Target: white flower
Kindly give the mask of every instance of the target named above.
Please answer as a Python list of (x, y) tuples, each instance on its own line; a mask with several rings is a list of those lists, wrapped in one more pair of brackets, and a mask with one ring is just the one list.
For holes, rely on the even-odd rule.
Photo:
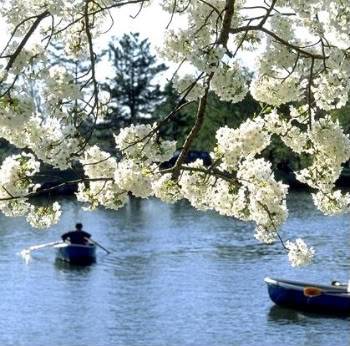
[(24, 154), (10, 156), (5, 159), (2, 164), (0, 170), (0, 197), (7, 198), (5, 197), (19, 196), (23, 196), (29, 193), (34, 191), (34, 189), (38, 187), (29, 179), (39, 171), (40, 163), (36, 161), (34, 156), (31, 154), (22, 153)]
[(216, 155), (223, 157), (223, 162), (226, 170), (236, 169), (240, 159), (250, 155), (254, 155), (259, 153), (269, 145), (270, 141), (270, 135), (264, 128), (264, 121), (258, 117), (253, 120), (249, 119), (242, 123), (238, 129), (232, 129), (225, 126), (217, 130), (216, 135), (217, 142)]
[(247, 81), (242, 72), (241, 67), (236, 64), (230, 67), (226, 65), (220, 65), (216, 70), (211, 82), (211, 89), (219, 96), (222, 101), (228, 101), (233, 103), (237, 103), (243, 100), (246, 95), (248, 91)]
[(308, 247), (302, 239), (298, 238), (294, 242), (290, 241), (286, 241), (285, 245), (289, 252), (288, 253), (288, 257), (290, 262), (293, 267), (297, 267), (306, 265), (310, 264), (314, 256), (315, 252), (315, 251), (312, 247)]
[(155, 196), (165, 202), (170, 203), (174, 203), (183, 197), (181, 193), (180, 188), (176, 181), (172, 180), (171, 175), (172, 174), (165, 174), (160, 177), (160, 178), (153, 181), (152, 182), (152, 188)]
[(329, 116), (324, 117), (313, 123), (312, 129), (308, 131), (308, 139), (313, 145), (305, 151), (313, 155), (313, 163), (308, 167), (296, 172), (296, 176), (298, 180), (316, 189), (319, 189), (323, 191), (328, 191), (332, 189), (342, 170), (342, 163), (346, 162), (350, 157), (350, 141), (348, 135), (344, 134), (343, 130), (340, 126), (338, 122), (334, 122)]
[(88, 203), (85, 209), (88, 210), (93, 210), (100, 205), (106, 208), (116, 210), (122, 207), (126, 204), (128, 197), (127, 192), (124, 190), (117, 184), (111, 181), (91, 181), (88, 186), (83, 183), (78, 184), (78, 191), (76, 194), (77, 200), (81, 202)]
[(180, 94), (185, 95), (186, 93), (186, 99), (189, 101), (195, 101), (202, 97), (203, 96), (205, 92), (205, 88), (203, 84), (202, 80), (197, 80), (198, 78), (193, 75), (187, 74), (181, 77), (176, 76), (173, 83), (174, 87)]
[(32, 205), (30, 209), (29, 213), (26, 218), (27, 220), (33, 227), (41, 229), (47, 228), (57, 223), (59, 220), (61, 213), (61, 208), (59, 202), (55, 202), (51, 205), (42, 207), (36, 207)]
[(256, 159), (249, 157), (240, 164), (237, 177), (243, 186), (247, 187), (249, 202), (248, 207), (250, 215), (249, 219), (253, 221), (257, 224), (256, 233), (255, 237), (259, 240), (264, 242), (269, 243), (276, 239), (278, 230), (285, 221), (288, 214), (286, 204), (287, 186), (275, 180), (271, 169), (271, 165), (263, 159)]
[(149, 163), (156, 162), (160, 163), (169, 160), (176, 150), (176, 141), (159, 140), (154, 132), (155, 125), (130, 125), (132, 126), (121, 129), (119, 134), (115, 136), (115, 140), (117, 148), (122, 151), (125, 156), (130, 159), (142, 161)]
[(276, 78), (265, 76), (260, 76), (253, 80), (250, 87), (250, 91), (253, 97), (257, 100), (266, 103), (270, 105), (277, 106), (291, 102), (301, 100), (302, 94), (300, 87), (300, 81), (295, 77), (290, 77), (282, 81), (280, 78)]
[(232, 216), (245, 221), (250, 220), (249, 201), (249, 192), (245, 186), (239, 187), (219, 178), (215, 185), (208, 192), (208, 200), (213, 209), (220, 213), (221, 215)]
[[(181, 187), (181, 192), (185, 198), (186, 198), (190, 201), (191, 205), (198, 209), (203, 210), (209, 209), (211, 204), (210, 199), (209, 188), (214, 185), (215, 179), (204, 172), (200, 172), (185, 170), (181, 175), (179, 180), (179, 184)], [(203, 165), (203, 161), (198, 159), (194, 162), (187, 165), (190, 168), (197, 168), (205, 170), (205, 168)]]
[(312, 194), (313, 200), (317, 208), (327, 215), (332, 215), (336, 214), (343, 213), (349, 210), (350, 202), (350, 194), (348, 193), (343, 194), (339, 189), (334, 191), (320, 191)]
[(118, 167), (114, 174), (114, 179), (120, 188), (125, 191), (129, 191), (136, 197), (146, 198), (153, 195), (152, 186), (152, 182), (155, 177), (151, 167), (143, 165), (135, 161), (131, 160), (124, 160), (118, 163)]
[(32, 98), (24, 95), (13, 96), (11, 99), (4, 98), (0, 99), (0, 126), (13, 127), (21, 126), (27, 122), (34, 113), (35, 106)]
[(82, 97), (82, 93), (80, 89), (80, 85), (76, 84), (72, 75), (70, 75), (66, 69), (61, 66), (55, 66), (51, 67), (45, 77), (46, 86), (44, 94), (46, 100), (53, 108), (59, 102), (70, 100), (74, 100)]
[(87, 149), (80, 160), (83, 165), (85, 175), (91, 180), (88, 184), (80, 183), (78, 186), (78, 191), (76, 194), (78, 200), (89, 204), (87, 208), (91, 210), (100, 205), (110, 209), (116, 210), (124, 206), (127, 200), (127, 190), (123, 189), (117, 182), (113, 180), (116, 172), (118, 168), (118, 164), (115, 158), (95, 145)]
[(117, 167), (117, 163), (116, 159), (112, 157), (109, 153), (102, 151), (98, 146), (94, 145), (86, 150), (83, 155), (80, 161), (83, 165), (85, 175), (90, 178), (94, 179), (95, 178), (112, 178)]
[(266, 244), (270, 244), (276, 241), (277, 237), (277, 232), (273, 230), (269, 230), (263, 227), (259, 226), (257, 226), (255, 230), (255, 238), (259, 241)]

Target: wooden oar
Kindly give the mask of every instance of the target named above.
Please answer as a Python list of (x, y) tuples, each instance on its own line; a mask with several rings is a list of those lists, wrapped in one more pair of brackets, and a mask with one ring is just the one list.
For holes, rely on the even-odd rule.
[(56, 242), (44, 243), (46, 244), (35, 245), (21, 251), (20, 254), (25, 260), (27, 262), (30, 260), (31, 252), (37, 250), (49, 247), (62, 243), (62, 241), (54, 241)]
[(54, 241), (56, 242), (44, 243), (46, 244), (36, 245), (32, 246), (27, 249), (24, 250), (27, 250), (32, 251), (37, 250), (48, 247), (56, 245), (60, 243), (62, 243), (62, 241)]
[(93, 243), (102, 249), (108, 254), (112, 253), (96, 241), (90, 238), (84, 238)]
[(341, 294), (348, 293), (344, 290), (345, 291), (333, 290), (326, 290), (315, 287), (305, 287), (303, 291), (305, 296), (308, 297), (315, 297), (320, 296), (320, 295), (329, 293), (330, 294)]

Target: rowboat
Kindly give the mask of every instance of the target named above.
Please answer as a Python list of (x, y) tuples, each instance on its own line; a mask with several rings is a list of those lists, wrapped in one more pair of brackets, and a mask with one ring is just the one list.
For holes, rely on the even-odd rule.
[(315, 312), (325, 314), (333, 314), (350, 315), (350, 294), (347, 285), (340, 285), (336, 286), (332, 285), (322, 285), (311, 283), (272, 278), (268, 277), (264, 279), (264, 280), (267, 285), (270, 298), (275, 304), (299, 310)]
[(62, 243), (55, 246), (56, 250), (56, 259), (71, 263), (72, 264), (87, 265), (92, 263), (96, 261), (96, 248), (95, 244), (89, 244), (85, 245), (75, 244)]

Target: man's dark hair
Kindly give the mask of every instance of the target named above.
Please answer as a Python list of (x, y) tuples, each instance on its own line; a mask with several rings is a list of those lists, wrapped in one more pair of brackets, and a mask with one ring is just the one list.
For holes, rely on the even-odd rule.
[(83, 227), (82, 223), (78, 223), (75, 225), (76, 229), (81, 230)]

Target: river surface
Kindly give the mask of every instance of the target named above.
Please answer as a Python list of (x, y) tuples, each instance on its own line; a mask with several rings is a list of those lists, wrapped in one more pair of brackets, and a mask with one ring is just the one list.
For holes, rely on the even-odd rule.
[[(335, 318), (302, 313), (277, 307), (269, 300), (263, 278), (269, 276), (328, 283), (332, 280), (346, 281), (350, 276), (350, 215), (327, 217), (315, 210), (309, 197), (303, 193), (293, 193), (289, 199), (290, 216), (281, 233), (284, 238), (294, 238), (302, 232), (305, 240), (317, 249), (317, 257), (313, 265), (303, 269), (294, 269), (288, 265), (287, 257), (279, 244), (268, 246), (258, 243), (253, 236), (254, 226), (212, 213), (196, 211), (184, 202), (173, 205), (166, 205), (157, 200), (131, 200), (127, 206), (116, 212), (101, 209), (93, 212), (83, 211), (75, 201), (70, 199), (61, 200), (64, 212), (60, 223), (47, 231), (39, 231), (30, 228), (23, 219), (0, 217), (0, 345), (61, 346), (107, 346), (111, 345), (150, 346), (278, 345), (289, 346), (350, 345), (350, 318)], [(99, 249), (97, 263), (84, 269), (55, 263), (54, 249), (42, 249), (33, 254), (32, 259), (27, 265), (18, 254), (25, 247), (57, 240), (62, 232), (72, 228), (76, 221), (81, 221), (97, 240), (112, 252), (109, 256)]]

